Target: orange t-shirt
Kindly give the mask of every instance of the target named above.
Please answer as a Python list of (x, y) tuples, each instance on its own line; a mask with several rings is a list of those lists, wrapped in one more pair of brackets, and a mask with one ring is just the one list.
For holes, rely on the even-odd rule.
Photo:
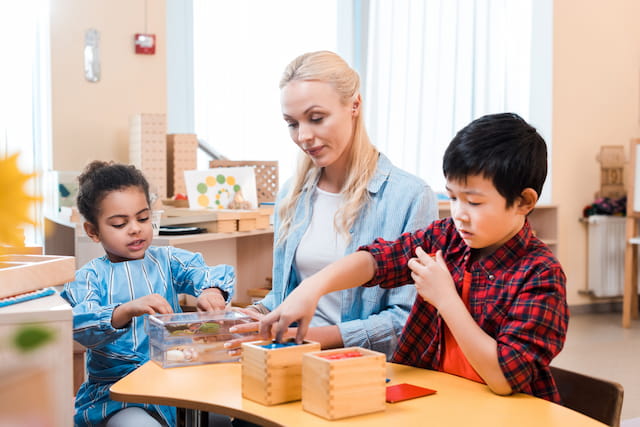
[[(482, 383), (486, 383), (484, 381), (470, 364), (460, 348), (457, 342), (446, 324), (444, 324), (444, 352), (442, 360), (441, 371), (459, 376)], [(462, 299), (465, 305), (469, 309), (469, 291), (472, 277), (470, 272), (465, 271), (463, 276)]]

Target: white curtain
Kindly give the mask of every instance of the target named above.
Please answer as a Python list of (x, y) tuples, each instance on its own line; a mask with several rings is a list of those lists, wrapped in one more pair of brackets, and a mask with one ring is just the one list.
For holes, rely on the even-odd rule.
[[(50, 166), (51, 161), (50, 148), (50, 82), (49, 27), (49, 0), (23, 0), (16, 2), (0, 2), (0, 49), (3, 59), (0, 69), (0, 136), (0, 155), (4, 156), (19, 153), (19, 167), (23, 173), (37, 173), (39, 178), (30, 180), (25, 189), (29, 194), (42, 194), (44, 173)], [(31, 227), (25, 230), (27, 244), (38, 244), (42, 242), (40, 233)], [(38, 224), (42, 223), (42, 207), (37, 206), (33, 215)]]
[[(239, 0), (227, 1), (193, 0), (194, 89), (195, 133), (220, 153), (232, 160), (279, 160), (280, 181), (292, 176), (298, 149), (291, 140), (281, 113), (278, 83), (285, 66), (295, 57), (305, 52), (324, 49), (335, 51), (337, 42), (337, 1), (321, 2), (313, 0), (281, 0), (274, 2), (259, 0)], [(198, 168), (206, 168), (206, 162), (200, 162)]]
[(398, 166), (425, 179), (435, 191), (443, 192), (445, 182), (442, 173), (442, 156), (447, 145), (456, 132), (472, 120), (485, 114), (509, 111), (518, 113), (527, 121), (529, 116), (532, 7), (530, 0), (369, 0), (368, 33), (366, 40), (365, 100), (367, 126), (373, 143)]

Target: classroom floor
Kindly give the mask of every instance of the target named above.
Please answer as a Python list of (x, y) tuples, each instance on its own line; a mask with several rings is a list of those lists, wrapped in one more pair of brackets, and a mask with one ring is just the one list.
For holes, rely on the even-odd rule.
[(621, 313), (594, 313), (590, 314), (571, 314), (565, 346), (561, 353), (552, 361), (552, 365), (567, 369), (618, 382), (624, 387), (624, 398), (622, 410), (622, 427), (640, 427), (640, 320), (633, 321), (631, 328), (627, 329), (621, 327)]

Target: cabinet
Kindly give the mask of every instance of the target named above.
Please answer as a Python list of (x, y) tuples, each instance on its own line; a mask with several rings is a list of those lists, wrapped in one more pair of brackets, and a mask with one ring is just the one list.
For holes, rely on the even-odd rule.
[[(554, 254), (558, 256), (558, 214), (556, 205), (546, 204), (536, 206), (534, 210), (530, 213), (528, 219), (537, 237), (547, 244)], [(442, 218), (450, 215), (450, 211), (449, 202), (439, 202), (439, 216)]]
[[(0, 308), (0, 425), (67, 426), (73, 425), (72, 322), (72, 308), (57, 294)], [(34, 325), (52, 333), (52, 339), (42, 346), (28, 352), (19, 352), (11, 342), (17, 331)]]
[[(265, 286), (266, 280), (272, 273), (273, 241), (273, 228), (241, 232), (219, 233), (209, 233), (175, 236), (156, 236), (151, 243), (155, 246), (173, 246), (202, 254), (206, 263), (210, 265), (227, 264), (235, 267), (237, 279), (236, 290), (233, 302), (238, 305), (247, 305), (251, 303), (251, 297), (248, 293), (249, 289)], [(70, 255), (76, 257), (76, 264), (78, 268), (94, 258), (104, 255), (104, 250), (100, 244), (92, 241), (83, 231), (81, 224), (50, 217), (45, 217), (45, 255)]]

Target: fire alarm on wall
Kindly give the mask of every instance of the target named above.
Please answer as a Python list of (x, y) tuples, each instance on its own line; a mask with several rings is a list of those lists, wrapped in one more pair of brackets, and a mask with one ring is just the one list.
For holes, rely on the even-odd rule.
[(134, 38), (135, 46), (135, 54), (148, 54), (152, 55), (155, 54), (155, 34), (149, 34), (137, 33)]

